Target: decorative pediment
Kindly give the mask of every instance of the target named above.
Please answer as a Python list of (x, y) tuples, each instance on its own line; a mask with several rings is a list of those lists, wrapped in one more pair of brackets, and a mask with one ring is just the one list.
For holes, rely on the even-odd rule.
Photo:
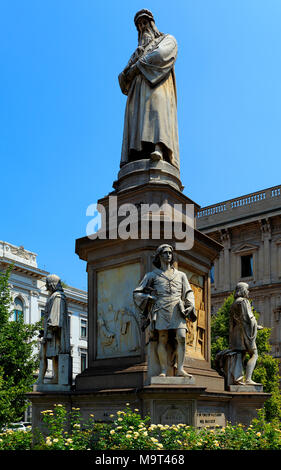
[(244, 243), (237, 248), (233, 250), (233, 253), (237, 254), (241, 254), (241, 255), (250, 253), (254, 253), (252, 252), (255, 251), (259, 248), (257, 245), (250, 243)]

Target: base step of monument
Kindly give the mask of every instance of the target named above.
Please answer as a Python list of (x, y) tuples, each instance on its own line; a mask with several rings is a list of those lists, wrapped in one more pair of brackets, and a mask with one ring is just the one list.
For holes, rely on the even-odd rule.
[(260, 384), (253, 385), (249, 385), (245, 384), (246, 385), (230, 385), (229, 387), (229, 391), (234, 392), (240, 392), (238, 393), (244, 392), (248, 392), (252, 393), (255, 392), (262, 393), (263, 391), (263, 386)]
[(33, 391), (36, 392), (60, 392), (71, 391), (73, 386), (69, 385), (58, 384), (54, 384), (48, 383), (50, 384), (44, 383), (42, 384), (37, 384), (33, 385)]
[(154, 376), (149, 379), (149, 384), (154, 385), (154, 384), (161, 385), (188, 385), (195, 384), (195, 378), (193, 377), (180, 377), (170, 376), (166, 377)]

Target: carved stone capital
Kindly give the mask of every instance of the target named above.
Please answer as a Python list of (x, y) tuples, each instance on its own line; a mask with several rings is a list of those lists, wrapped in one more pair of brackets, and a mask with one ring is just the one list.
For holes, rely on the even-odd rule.
[(261, 219), (259, 220), (259, 224), (262, 236), (262, 240), (264, 241), (265, 239), (270, 240), (271, 238), (271, 225), (269, 217), (264, 219)]
[(273, 310), (275, 321), (278, 322), (280, 321), (281, 313), (281, 305), (277, 307)]
[(231, 243), (231, 234), (229, 230), (227, 229), (223, 229), (218, 232), (220, 232), (220, 236), (221, 242), (224, 246), (225, 249), (230, 249)]

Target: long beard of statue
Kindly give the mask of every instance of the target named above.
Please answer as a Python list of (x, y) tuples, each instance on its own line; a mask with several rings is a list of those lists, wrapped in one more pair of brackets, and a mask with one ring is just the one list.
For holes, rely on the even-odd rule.
[(144, 47), (148, 45), (154, 38), (154, 34), (151, 31), (147, 30), (141, 34), (140, 39), (139, 45)]

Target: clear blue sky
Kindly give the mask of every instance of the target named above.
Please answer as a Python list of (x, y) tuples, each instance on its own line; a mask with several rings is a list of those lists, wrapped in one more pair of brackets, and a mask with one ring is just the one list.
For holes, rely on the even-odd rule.
[(144, 1), (134, 0), (2, 0), (0, 4), (1, 98), (0, 107), (1, 201), (0, 238), (38, 253), (38, 267), (59, 274), (65, 282), (86, 290), (86, 264), (75, 255), (75, 239), (84, 236), (89, 218), (85, 216), (87, 207), (110, 192), (118, 174), (126, 97), (120, 91), (117, 78), (136, 46), (137, 35), (133, 21), (134, 13), (143, 7), (153, 11), (159, 31), (175, 35), (178, 42), (179, 52), (176, 67), (181, 168), (181, 178), (185, 188), (184, 193), (202, 206), (272, 186), (280, 184), (281, 126), (281, 0), (148, 0)]

